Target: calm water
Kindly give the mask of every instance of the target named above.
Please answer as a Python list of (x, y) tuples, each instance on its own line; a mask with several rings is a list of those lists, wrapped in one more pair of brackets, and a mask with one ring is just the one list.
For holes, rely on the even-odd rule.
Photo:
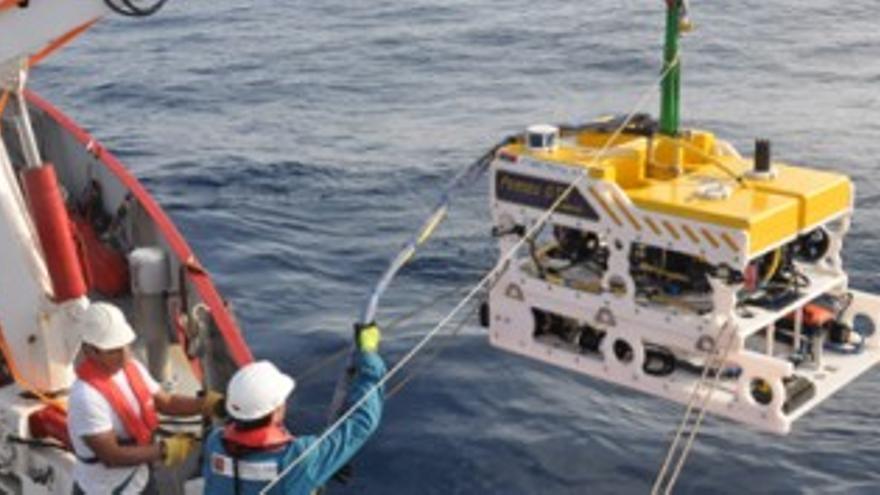
[[(33, 84), (124, 159), (174, 218), (235, 307), (253, 350), (296, 376), (344, 345), (361, 302), (395, 248), (422, 219), (445, 180), (499, 138), (535, 122), (580, 121), (603, 114), (629, 111), (659, 71), (663, 16), (661, 1), (546, 2), (469, 0), (234, 2), (230, 0), (173, 1), (160, 15), (142, 22), (114, 18), (38, 70)], [(459, 336), (439, 338), (440, 357), (415, 361), (416, 379), (388, 404), (384, 425), (357, 460), (355, 485), (335, 493), (520, 494), (646, 493), (682, 411), (681, 407), (494, 351), (479, 328), (471, 324)], [(859, 212), (846, 251), (854, 287), (880, 290), (872, 269), (879, 234), (880, 39), (876, 0), (744, 2), (692, 2), (698, 30), (685, 40), (685, 124), (713, 129), (748, 153), (754, 136), (772, 137), (777, 158), (851, 173), (857, 179)], [(804, 419), (786, 439), (767, 436), (710, 418), (679, 484), (679, 493), (876, 493), (880, 419), (876, 418), (879, 373), (871, 372)], [(382, 315), (386, 321), (455, 287), (477, 280), (495, 256), (489, 233), (485, 182), (456, 203), (450, 222), (388, 294)], [(319, 429), (338, 369), (332, 367), (301, 380), (289, 421), (298, 432)], [(451, 306), (451, 301), (394, 334), (426, 331)], [(395, 362), (415, 341), (390, 335), (384, 351)]]

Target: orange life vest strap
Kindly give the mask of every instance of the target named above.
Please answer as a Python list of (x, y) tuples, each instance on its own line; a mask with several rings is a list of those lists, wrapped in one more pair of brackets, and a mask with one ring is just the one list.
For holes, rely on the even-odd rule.
[(271, 450), (282, 446), (294, 440), (294, 438), (283, 426), (277, 425), (268, 425), (264, 427), (248, 430), (239, 430), (234, 423), (230, 423), (224, 428), (223, 435), (223, 439), (238, 446), (256, 450)]
[(78, 377), (93, 387), (105, 398), (121, 420), (126, 430), (138, 445), (148, 445), (152, 442), (154, 433), (158, 425), (158, 420), (153, 397), (149, 391), (139, 369), (132, 359), (127, 360), (123, 368), (124, 373), (128, 383), (136, 398), (141, 410), (140, 415), (135, 411), (118, 386), (113, 382), (111, 374), (107, 372), (97, 363), (87, 357), (76, 370)]

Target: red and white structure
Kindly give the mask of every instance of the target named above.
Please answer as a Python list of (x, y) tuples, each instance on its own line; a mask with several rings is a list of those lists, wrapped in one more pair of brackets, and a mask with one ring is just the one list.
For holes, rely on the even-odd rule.
[[(66, 426), (65, 395), (73, 380), (73, 367), (79, 344), (74, 323), (81, 310), (94, 300), (109, 300), (123, 309), (139, 336), (134, 349), (165, 388), (178, 393), (194, 393), (206, 388), (222, 389), (234, 370), (253, 359), (230, 311), (188, 244), (152, 197), (111, 153), (51, 104), (25, 89), (29, 68), (85, 30), (109, 11), (101, 0), (68, 2), (0, 0), (0, 243), (0, 352), (0, 493), (69, 494), (73, 462)], [(194, 457), (182, 469), (160, 473), (164, 493), (199, 493), (197, 461)], [(191, 428), (197, 435), (201, 427), (195, 419), (191, 424), (166, 427), (171, 430)]]

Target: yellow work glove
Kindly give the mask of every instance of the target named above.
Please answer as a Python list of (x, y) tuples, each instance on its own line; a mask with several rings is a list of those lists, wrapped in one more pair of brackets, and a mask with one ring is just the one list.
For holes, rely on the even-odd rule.
[(361, 352), (369, 353), (373, 353), (377, 352), (381, 338), (381, 333), (378, 327), (374, 322), (363, 326), (359, 326), (357, 330), (357, 334), (356, 338), (357, 346)]
[(211, 390), (207, 390), (204, 394), (202, 406), (202, 415), (206, 417), (215, 417), (221, 419), (225, 419), (227, 415), (225, 407), (225, 396), (217, 391)]
[(176, 466), (183, 463), (195, 448), (195, 440), (191, 435), (183, 434), (176, 434), (172, 436), (162, 439), (161, 443), (162, 461), (166, 466), (171, 467)]

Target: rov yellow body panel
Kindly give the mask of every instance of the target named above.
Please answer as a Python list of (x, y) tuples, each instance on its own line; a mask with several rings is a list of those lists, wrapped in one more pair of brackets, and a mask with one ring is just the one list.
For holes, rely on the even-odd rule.
[(778, 164), (775, 167), (777, 176), (772, 180), (752, 183), (755, 189), (781, 196), (787, 196), (797, 199), (800, 205), (799, 212), (799, 228), (804, 229), (809, 229), (844, 211), (851, 209), (853, 198), (853, 187), (849, 178), (841, 174)]
[[(743, 230), (749, 240), (747, 251), (750, 256), (789, 240), (850, 209), (852, 204), (853, 188), (849, 178), (841, 174), (782, 164), (773, 162), (771, 176), (764, 178), (752, 177), (749, 173), (753, 167), (752, 161), (740, 158), (718, 146), (714, 134), (704, 131), (690, 130), (678, 137), (621, 135), (596, 159), (611, 138), (610, 134), (591, 131), (581, 132), (562, 140), (556, 148), (548, 150), (530, 149), (519, 143), (503, 148), (505, 153), (549, 164), (583, 168), (592, 179), (613, 182), (621, 188), (633, 204), (645, 212), (655, 212), (727, 228)], [(724, 188), (727, 192), (713, 198), (702, 192), (708, 187)]]

